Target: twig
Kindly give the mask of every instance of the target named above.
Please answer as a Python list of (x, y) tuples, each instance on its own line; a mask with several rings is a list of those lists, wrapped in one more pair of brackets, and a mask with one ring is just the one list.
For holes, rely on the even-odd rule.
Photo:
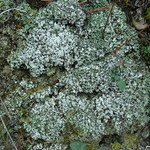
[(8, 12), (12, 10), (17, 10), (21, 12), (25, 12), (26, 11), (15, 8), (11, 8), (6, 10), (1, 13), (0, 14), (0, 15), (4, 15), (3, 14)]
[(116, 52), (120, 50), (123, 46), (132, 40), (132, 37), (133, 39), (136, 35), (137, 37), (137, 34), (140, 34), (149, 27), (150, 27), (150, 26), (149, 24), (146, 28), (140, 31), (139, 31), (133, 35), (128, 39), (123, 42), (120, 46), (116, 48), (110, 53), (115, 54), (116, 54)]
[(4, 121), (3, 120), (1, 116), (1, 121), (9, 137), (15, 149), (16, 150), (18, 150), (15, 144), (15, 143), (12, 138), (6, 126)]
[(110, 6), (109, 10), (110, 10), (105, 24), (104, 28), (102, 32), (102, 37), (104, 40), (104, 36), (106, 28), (112, 13), (115, 3), (113, 1), (111, 4), (110, 2)]
[(101, 7), (99, 8), (95, 8), (97, 9), (87, 11), (86, 13), (88, 14), (99, 11), (104, 10), (109, 10), (111, 8), (107, 7)]
[[(118, 56), (120, 55), (117, 55), (117, 51), (119, 51), (124, 45), (128, 43), (136, 36), (138, 35), (136, 34), (139, 34), (143, 32), (146, 28), (138, 32), (132, 36), (128, 39), (127, 39), (123, 42), (121, 43), (119, 47), (117, 47), (111, 52), (109, 53), (111, 54), (118, 58), (119, 60), (118, 66), (119, 65), (123, 63), (123, 59)], [(150, 25), (147, 26), (147, 27), (148, 28)]]
[(86, 0), (82, 1), (77, 3), (81, 4), (80, 5), (84, 4), (88, 1)]
[[(118, 51), (126, 44), (132, 40), (132, 38), (133, 38), (144, 31), (145, 30), (149, 27), (150, 27), (150, 25), (148, 25), (147, 28), (144, 29), (138, 32), (133, 35), (128, 39), (124, 40), (119, 46), (119, 47), (114, 48), (112, 51), (108, 52), (102, 57), (100, 57), (100, 61), (101, 60), (108, 56), (113, 55), (118, 58), (118, 55), (116, 54), (117, 52)], [(98, 58), (98, 60), (99, 60), (99, 59)]]
[(13, 117), (11, 117), (7, 108), (2, 99), (0, 97), (1, 101), (1, 102), (5, 109), (7, 113), (9, 118), (11, 119)]

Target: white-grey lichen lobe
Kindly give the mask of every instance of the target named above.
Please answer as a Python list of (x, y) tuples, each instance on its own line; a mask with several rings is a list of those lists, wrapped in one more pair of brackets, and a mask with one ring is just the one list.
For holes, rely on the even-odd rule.
[(26, 43), (25, 49), (14, 54), (13, 57), (15, 57), (15, 59), (11, 60), (11, 66), (13, 67), (17, 67), (21, 65), (21, 64), (25, 64), (26, 66), (30, 71), (33, 76), (37, 76), (44, 73), (49, 67), (56, 66), (63, 66), (67, 68), (68, 66), (73, 64), (73, 54), (76, 49), (77, 44), (76, 39), (77, 41), (77, 37), (68, 30), (70, 29), (65, 28), (65, 26), (50, 21), (48, 25), (43, 29), (44, 28), (34, 28), (32, 32), (28, 37)]

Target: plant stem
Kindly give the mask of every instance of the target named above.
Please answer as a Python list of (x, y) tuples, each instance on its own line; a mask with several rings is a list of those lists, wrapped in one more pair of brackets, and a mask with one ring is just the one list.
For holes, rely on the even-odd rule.
[(1, 121), (9, 137), (15, 149), (16, 150), (18, 150), (15, 144), (15, 143), (12, 138), (7, 128), (3, 119), (2, 118), (1, 116)]
[(4, 11), (1, 13), (0, 12), (0, 16), (3, 15), (3, 14), (8, 12), (12, 10), (17, 10), (21, 12), (25, 12), (26, 11), (15, 8), (12, 8), (8, 9)]

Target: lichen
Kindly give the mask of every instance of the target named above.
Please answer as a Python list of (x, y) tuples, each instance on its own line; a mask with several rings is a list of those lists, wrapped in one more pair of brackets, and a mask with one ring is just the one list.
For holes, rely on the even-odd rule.
[[(82, 132), (80, 132), (73, 137), (81, 139), (83, 138), (95, 140), (101, 139), (103, 135), (118, 133), (122, 132), (122, 128), (130, 129), (134, 130), (146, 122), (145, 107), (148, 101), (148, 92), (141, 89), (145, 89), (145, 83), (141, 79), (144, 77), (139, 73), (129, 72), (130, 78), (128, 74), (127, 88), (123, 91), (119, 90), (116, 83), (108, 84), (109, 89), (102, 91), (97, 91), (97, 94), (88, 95), (84, 94), (84, 91), (76, 91), (76, 93), (67, 90), (69, 88), (63, 85), (61, 86), (66, 88), (62, 92), (58, 92), (61, 87), (60, 83), (58, 88), (58, 84), (55, 88), (47, 87), (42, 89), (38, 89), (31, 81), (21, 81), (15, 91), (11, 93), (5, 101), (5, 105), (9, 108), (10, 113), (14, 118), (16, 120), (20, 120), (23, 116), (23, 114), (26, 114), (26, 121), (22, 121), (23, 125), (26, 130), (35, 140), (39, 139), (43, 139), (49, 143), (59, 141), (64, 141), (64, 138), (66, 123), (69, 123), (73, 125)], [(71, 78), (68, 82), (72, 82)], [(86, 92), (89, 93), (94, 93), (92, 92)], [(136, 90), (131, 90), (131, 88)], [(128, 70), (124, 70), (125, 72)]]
[(11, 61), (11, 66), (14, 67), (20, 66), (21, 64), (25, 64), (27, 68), (29, 68), (32, 75), (34, 76), (38, 76), (43, 73), (50, 67), (57, 66), (65, 66), (67, 70), (68, 66), (72, 64), (73, 64), (73, 54), (76, 49), (77, 42), (77, 37), (73, 34), (68, 29), (61, 25), (50, 21), (48, 26), (45, 27), (45, 29), (41, 28), (34, 28), (32, 32), (28, 37), (27, 41), (26, 42), (26, 46), (24, 50), (20, 50), (16, 53), (12, 54), (9, 58), (10, 63)]
[[(33, 77), (38, 77), (16, 82), (18, 86), (7, 95), (5, 99), (5, 104), (8, 108), (15, 121), (20, 120), (25, 114), (29, 121), (21, 121), (23, 127), (34, 140), (42, 139), (48, 143), (60, 143), (65, 141), (66, 133), (66, 124), (69, 124), (79, 131), (69, 133), (68, 140), (73, 140), (100, 141), (104, 135), (119, 134), (124, 127), (128, 131), (134, 131), (143, 125), (147, 122), (146, 109), (149, 99), (149, 90), (147, 86), (147, 71), (144, 64), (140, 61), (138, 53), (139, 46), (135, 38), (127, 41), (135, 32), (125, 24), (125, 16), (116, 6), (114, 9), (114, 15), (106, 29), (104, 39), (102, 39), (102, 33), (108, 13), (104, 12), (96, 13), (90, 16), (86, 16), (79, 6), (72, 0), (63, 2), (62, 0), (54, 2), (46, 8), (39, 11), (34, 23), (35, 27), (31, 30), (23, 48), (20, 47), (8, 57), (8, 61), (11, 67), (18, 68), (24, 64)], [(61, 73), (58, 73), (57, 81), (50, 85), (48, 83), (41, 86), (45, 74), (47, 74), (47, 82), (57, 73), (57, 68), (63, 68)], [(137, 60), (132, 59), (132, 54), (136, 55)], [(63, 9), (66, 7), (66, 11), (59, 10), (61, 5)], [(39, 85), (34, 82), (40, 79)], [(83, 25), (87, 18), (87, 25)], [(119, 84), (123, 83), (123, 87)], [(117, 51), (114, 51), (117, 47)]]
[(85, 22), (86, 17), (85, 13), (81, 10), (77, 1), (75, 0), (67, 1), (69, 0), (64, 0), (62, 4), (62, 1), (58, 1), (57, 3), (54, 3), (53, 10), (54, 20), (59, 21), (64, 24), (71, 24), (76, 26), (77, 27), (82, 27), (84, 24), (84, 20)]
[[(135, 31), (125, 24), (125, 19), (126, 19), (123, 12), (121, 12), (121, 10), (116, 7), (114, 7), (112, 18), (110, 20), (104, 32), (104, 27), (107, 20), (108, 13), (106, 12), (101, 12), (93, 14), (89, 17), (89, 23), (87, 27), (88, 29), (89, 40), (90, 40), (92, 45), (96, 46), (97, 50), (104, 53), (105, 54), (114, 50), (117, 48), (119, 48), (119, 50), (115, 52), (120, 56), (124, 56), (127, 52), (132, 51), (132, 47), (134, 50), (135, 51), (137, 51), (139, 48), (138, 42), (136, 41), (137, 37), (131, 38), (134, 34), (135, 36)], [(129, 42), (130, 44), (127, 43)]]
[(48, 147), (43, 146), (43, 144), (39, 144), (35, 145), (28, 150), (66, 150), (67, 148), (67, 146), (64, 146), (60, 144), (56, 144)]
[[(55, 23), (60, 19), (62, 14), (62, 19), (67, 20), (65, 19), (71, 20), (67, 17), (70, 16), (72, 20), (72, 21), (68, 23), (75, 24), (79, 24), (76, 26), (82, 26), (85, 19), (85, 15), (83, 11), (78, 8), (75, 1), (70, 2), (66, 1), (62, 3), (58, 1), (47, 8), (39, 12), (38, 15), (33, 23), (29, 22), (31, 27), (36, 26), (32, 31), (26, 40), (25, 44), (25, 48), (21, 47), (22, 48), (19, 47), (17, 51), (11, 54), (9, 58), (8, 57), (8, 62), (10, 62), (12, 68), (13, 67), (18, 67), (23, 64), (25, 64), (27, 68), (29, 68), (33, 76), (38, 76), (41, 74), (47, 72), (45, 71), (49, 69), (49, 67), (58, 66), (63, 66), (67, 69), (70, 64), (71, 66), (74, 62), (74, 54), (77, 50), (77, 46), (78, 38), (77, 34), (74, 34), (67, 26), (63, 25), (61, 21), (59, 23)], [(66, 10), (64, 13), (57, 10), (58, 9), (60, 9), (60, 4), (64, 4), (65, 10)], [(26, 27), (28, 25), (24, 25), (26, 26), (19, 32), (19, 34), (27, 35), (23, 32), (26, 31)], [(66, 11), (72, 11), (73, 13), (74, 14), (69, 15)], [(52, 14), (56, 17), (52, 20)], [(61, 13), (60, 14), (56, 14), (57, 12)], [(74, 7), (70, 7), (70, 5), (72, 6)], [(66, 8), (65, 6), (67, 6), (67, 10)], [(56, 22), (53, 21), (55, 20)]]

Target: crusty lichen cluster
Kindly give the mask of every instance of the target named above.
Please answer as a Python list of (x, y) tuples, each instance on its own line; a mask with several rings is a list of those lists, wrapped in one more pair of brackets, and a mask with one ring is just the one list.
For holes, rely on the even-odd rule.
[(38, 145), (35, 145), (31, 148), (28, 150), (66, 150), (67, 147), (60, 144), (56, 144), (45, 148), (46, 147), (41, 144), (36, 144)]
[[(25, 47), (14, 52), (9, 56), (8, 61), (12, 67), (20, 67), (23, 63), (30, 71), (31, 75), (37, 78), (17, 82), (17, 87), (6, 96), (5, 104), (8, 108), (10, 113), (16, 120), (20, 120), (24, 128), (34, 140), (42, 139), (48, 143), (59, 143), (65, 141), (66, 127), (67, 124), (73, 125), (80, 132), (69, 139), (77, 139), (89, 141), (99, 141), (105, 135), (117, 133), (121, 133), (123, 129), (133, 131), (143, 124), (147, 121), (145, 109), (149, 99), (149, 90), (146, 81), (147, 71), (144, 65), (138, 58), (138, 45), (135, 37), (128, 42), (124, 43), (128, 39), (134, 34), (134, 31), (127, 26), (124, 21), (125, 15), (115, 6), (113, 17), (106, 29), (104, 39), (102, 39), (102, 32), (108, 13), (104, 11), (94, 14), (90, 16), (85, 14), (76, 2), (71, 0), (65, 1), (58, 0), (39, 12), (34, 22), (36, 26), (26, 39)], [(47, 73), (55, 68), (60, 68), (63, 70), (54, 84), (50, 86), (46, 84), (40, 88), (40, 82), (38, 86), (35, 81), (40, 79), (42, 85), (42, 77), (39, 78), (40, 75)], [(21, 120), (24, 111), (27, 114), (25, 120)], [(121, 48), (115, 53), (110, 53), (117, 47)], [(133, 52), (138, 60), (131, 59)], [(56, 75), (52, 73), (49, 78)], [(65, 7), (66, 11), (62, 11)], [(124, 45), (120, 47), (123, 43)]]
[(50, 67), (57, 66), (63, 66), (68, 69), (68, 66), (73, 64), (73, 54), (75, 50), (76, 52), (77, 42), (77, 37), (68, 30), (70, 29), (65, 28), (65, 26), (55, 23), (51, 20), (48, 25), (44, 28), (46, 29), (40, 28), (34, 28), (28, 38), (26, 42), (26, 46), (24, 50), (17, 53), (14, 53), (13, 58), (12, 55), (10, 59), (11, 63), (11, 66), (14, 67), (20, 66), (21, 64), (25, 64), (28, 69), (30, 69), (31, 74), (34, 76), (38, 76), (43, 73)]
[[(20, 65), (25, 64), (30, 71), (33, 76), (38, 76), (46, 72), (50, 67), (57, 66), (64, 66), (67, 70), (69, 66), (74, 64), (81, 65), (82, 61), (85, 64), (90, 63), (94, 60), (100, 59), (102, 57), (113, 50), (117, 47), (121, 46), (119, 52), (117, 52), (120, 56), (124, 56), (126, 52), (131, 51), (134, 46), (135, 51), (138, 46), (136, 40), (131, 40), (129, 45), (127, 41), (134, 32), (126, 25), (124, 21), (123, 14), (117, 7), (114, 11), (114, 16), (110, 22), (110, 25), (106, 28), (104, 40), (102, 37), (103, 33), (103, 28), (105, 24), (107, 16), (107, 13), (101, 12), (98, 14), (91, 15), (86, 26), (86, 29), (82, 27), (86, 21), (86, 16), (84, 12), (80, 8), (75, 1), (63, 1), (65, 2), (58, 1), (47, 8), (43, 10), (41, 10), (35, 20), (34, 25), (35, 27), (26, 39), (25, 48), (22, 49), (20, 48), (9, 56), (8, 60), (12, 68), (13, 67), (20, 67)], [(66, 11), (62, 11), (64, 5)], [(127, 44), (121, 45), (127, 42)], [(61, 7), (62, 2), (62, 9)]]
[[(48, 67), (59, 66), (63, 66), (67, 69), (70, 64), (71, 66), (74, 62), (74, 54), (76, 53), (77, 49), (78, 40), (79, 40), (77, 35), (71, 31), (68, 26), (63, 25), (64, 21), (62, 22), (58, 22), (58, 20), (62, 17), (65, 21), (71, 20), (71, 19), (68, 18), (68, 15), (72, 18), (72, 22), (68, 22), (68, 23), (73, 24), (79, 24), (76, 26), (83, 26), (83, 23), (85, 19), (85, 15), (84, 12), (79, 9), (76, 4), (76, 1), (73, 2), (74, 5), (71, 7), (69, 7), (71, 2), (68, 3), (68, 1), (65, 1), (61, 4), (69, 4), (67, 8), (64, 6), (66, 11), (71, 11), (74, 13), (70, 15), (67, 13), (69, 12), (60, 13), (60, 17), (57, 13), (57, 9), (63, 9), (59, 7), (61, 2), (55, 3), (51, 6), (50, 7), (48, 12), (48, 8), (44, 11), (40, 12), (36, 19), (34, 24), (37, 25), (32, 31), (29, 35), (26, 41), (26, 45), (24, 49), (18, 49), (18, 51), (14, 53), (12, 53), (8, 59), (12, 67), (18, 67), (23, 64), (25, 64), (28, 69), (30, 69), (31, 74), (34, 76), (38, 76), (46, 72), (46, 70), (50, 68)], [(55, 18), (55, 22), (51, 18), (53, 14)], [(75, 5), (77, 7), (72, 7)]]

